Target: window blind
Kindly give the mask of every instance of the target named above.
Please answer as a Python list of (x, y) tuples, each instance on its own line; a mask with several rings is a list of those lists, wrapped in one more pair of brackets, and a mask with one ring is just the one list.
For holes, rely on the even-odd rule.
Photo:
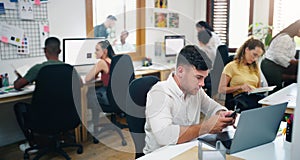
[(228, 28), (229, 22), (229, 0), (213, 0), (212, 3), (213, 3), (212, 8), (213, 13), (212, 20), (212, 25), (214, 29), (215, 33), (217, 33), (219, 36), (223, 44), (228, 44), (228, 34), (229, 26)]

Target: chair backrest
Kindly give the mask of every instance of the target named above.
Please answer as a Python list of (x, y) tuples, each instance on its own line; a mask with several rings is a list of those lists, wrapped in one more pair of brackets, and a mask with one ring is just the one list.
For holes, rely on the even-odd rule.
[(81, 83), (80, 78), (73, 66), (66, 64), (58, 64), (56, 65), (49, 65), (42, 68), (39, 72), (36, 81), (32, 99), (32, 105), (29, 109), (29, 118), (31, 122), (31, 126), (29, 126), (34, 132), (39, 133), (54, 133), (66, 131), (77, 127), (80, 123), (80, 118), (76, 109), (80, 109), (81, 104), (80, 99), (80, 89)]
[(210, 73), (211, 83), (211, 96), (213, 96), (217, 94), (218, 92), (218, 88), (220, 81), (221, 75), (223, 71), (224, 67), (229, 61), (228, 56), (229, 58), (228, 47), (225, 45), (221, 45), (219, 46), (218, 46), (215, 60), (213, 64), (213, 67)]
[(125, 111), (126, 101), (126, 96), (128, 92), (128, 88), (130, 83), (134, 78), (135, 77), (134, 73), (134, 69), (132, 61), (129, 55), (125, 54), (121, 54), (113, 57), (111, 62), (110, 71), (110, 78), (109, 83), (107, 89), (107, 94), (112, 111), (110, 111), (102, 110), (105, 112), (119, 112), (119, 113), (123, 112), (124, 109)]
[(229, 61), (230, 63), (229, 56), (229, 51), (227, 45), (220, 45), (219, 47), (218, 45), (217, 51), (217, 55), (218, 53), (221, 57), (223, 61), (224, 67)]
[(146, 119), (145, 114), (146, 99), (148, 91), (150, 90), (152, 86), (158, 82), (160, 80), (155, 76), (146, 76), (141, 78), (133, 80), (130, 84), (129, 89), (129, 94), (127, 95), (126, 102), (126, 114), (127, 112), (126, 118), (130, 132), (134, 142), (136, 150), (136, 158), (138, 158), (137, 155), (144, 152), (142, 152), (145, 145), (145, 134), (144, 127)]

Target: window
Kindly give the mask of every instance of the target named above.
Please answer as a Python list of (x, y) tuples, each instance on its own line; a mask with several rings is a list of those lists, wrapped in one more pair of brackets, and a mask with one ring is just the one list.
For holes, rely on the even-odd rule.
[(240, 0), (207, 0), (207, 21), (214, 29), (216, 33), (220, 36), (222, 43), (223, 43), (229, 46), (229, 48), (238, 48), (248, 36), (248, 28), (249, 24), (252, 24), (253, 14), (253, 0), (242, 1)]
[[(210, 4), (212, 5), (207, 8), (211, 9), (211, 17), (210, 15), (211, 20), (210, 24), (213, 24), (211, 25), (214, 29), (215, 33), (217, 33), (220, 37), (222, 43), (227, 44), (228, 40), (228, 36), (229, 14), (229, 2), (226, 0), (221, 0), (217, 1), (211, 1)], [(209, 19), (208, 23), (210, 21)]]
[(86, 19), (87, 37), (93, 37), (94, 33), (93, 32), (94, 26), (98, 25), (104, 22), (107, 16), (111, 14), (117, 17), (117, 24), (115, 28), (113, 28), (111, 33), (110, 38), (120, 38), (120, 33), (125, 29), (129, 31), (129, 36), (127, 40), (131, 42), (136, 46), (136, 52), (127, 52), (132, 58), (134, 60), (138, 60), (142, 59), (145, 55), (145, 22), (144, 18), (145, 14), (145, 10), (140, 8), (145, 8), (145, 0), (122, 0), (120, 4), (120, 0), (86, 0)]
[[(300, 1), (298, 0), (270, 0), (273, 1), (269, 4), (275, 6), (270, 6), (270, 8), (274, 10), (271, 11), (271, 15), (269, 15), (271, 23), (272, 23), (273, 29), (272, 35), (274, 36), (278, 33), (283, 29), (294, 22), (299, 19), (300, 12), (299, 8), (300, 4)], [(295, 37), (295, 40), (297, 44), (297, 49), (300, 49), (300, 39), (299, 37)]]

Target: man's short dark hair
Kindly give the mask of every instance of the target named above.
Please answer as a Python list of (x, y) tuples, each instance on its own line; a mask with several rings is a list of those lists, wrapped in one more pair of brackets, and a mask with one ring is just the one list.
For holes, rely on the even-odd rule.
[(181, 50), (177, 58), (177, 67), (180, 65), (189, 65), (196, 66), (194, 67), (198, 70), (207, 70), (212, 68), (212, 63), (211, 61), (205, 52), (195, 45), (188, 45), (181, 49)]
[(106, 18), (112, 20), (117, 21), (117, 18), (115, 16), (111, 15), (110, 15)]
[(198, 38), (199, 42), (204, 43), (202, 44), (207, 44), (212, 36), (212, 34), (210, 30), (206, 29), (204, 30), (203, 30), (199, 32), (198, 33)]
[(50, 37), (46, 39), (45, 44), (45, 48), (47, 48), (47, 51), (51, 53), (55, 53), (59, 54), (60, 50), (60, 40), (58, 38), (54, 37)]

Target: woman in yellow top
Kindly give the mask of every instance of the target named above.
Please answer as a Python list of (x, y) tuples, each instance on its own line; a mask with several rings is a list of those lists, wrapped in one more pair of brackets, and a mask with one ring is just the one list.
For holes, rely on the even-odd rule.
[[(221, 93), (227, 94), (232, 93), (235, 98), (239, 95), (244, 95), (240, 97), (250, 100), (258, 97), (252, 97), (256, 95), (251, 95), (251, 97), (244, 97), (249, 95), (247, 94), (243, 94), (251, 91), (252, 89), (260, 87), (260, 72), (258, 64), (258, 58), (262, 56), (265, 52), (264, 45), (261, 41), (256, 39), (250, 38), (239, 48), (235, 57), (234, 60), (226, 65), (222, 73), (220, 82), (218, 90), (220, 94)], [(245, 102), (248, 103), (255, 103), (251, 104), (250, 108), (255, 108), (259, 106), (252, 106), (254, 105), (258, 105), (257, 98), (254, 102)]]

